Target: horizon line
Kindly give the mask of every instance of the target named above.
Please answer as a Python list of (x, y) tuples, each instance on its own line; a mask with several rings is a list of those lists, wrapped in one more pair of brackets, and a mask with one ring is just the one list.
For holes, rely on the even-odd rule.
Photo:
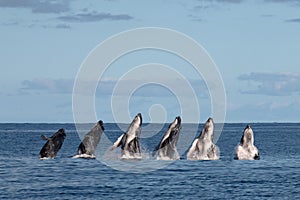
[[(29, 121), (25, 122), (19, 121), (18, 122), (14, 121), (0, 121), (0, 124), (92, 124), (97, 122), (83, 122), (79, 123), (73, 122), (47, 122)], [(255, 124), (264, 123), (300, 123), (300, 121), (227, 121), (223, 122), (214, 122), (214, 124), (231, 124), (250, 123), (257, 123)], [(131, 122), (132, 121), (126, 122), (117, 122), (107, 121), (109, 122), (104, 122), (104, 124), (130, 124)], [(145, 121), (147, 122), (143, 122), (143, 124), (167, 124), (172, 122), (153, 122)], [(204, 124), (205, 122), (205, 120), (201, 122), (184, 122), (181, 124)]]

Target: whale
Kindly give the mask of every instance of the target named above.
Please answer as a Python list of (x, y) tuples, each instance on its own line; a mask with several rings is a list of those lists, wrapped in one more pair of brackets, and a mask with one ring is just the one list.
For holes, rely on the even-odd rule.
[(72, 157), (74, 158), (96, 158), (94, 154), (95, 154), (95, 151), (101, 139), (101, 137), (104, 131), (103, 122), (101, 119), (100, 121), (98, 121), (84, 137), (84, 138), (80, 144), (77, 151), (77, 155), (75, 156)]
[(212, 118), (208, 118), (202, 129), (200, 134), (199, 135), (193, 142), (189, 150), (188, 149), (187, 158), (189, 160), (215, 160), (219, 159), (219, 150), (218, 146), (214, 144), (213, 140), (214, 134), (214, 125), (213, 120)]
[(140, 142), (139, 143), (142, 127), (141, 129), (142, 123), (142, 117), (141, 113), (138, 113), (134, 118), (131, 123), (126, 132), (121, 135), (116, 141), (110, 149), (111, 150), (113, 150), (118, 147), (121, 146), (122, 153), (121, 154), (121, 159), (142, 159), (141, 155)]
[(177, 116), (174, 120), (169, 126), (168, 129), (164, 135), (160, 142), (155, 148), (152, 154), (152, 156), (155, 156), (156, 152), (158, 154), (157, 159), (158, 160), (176, 160), (180, 159), (180, 157), (177, 151), (176, 145), (177, 145), (178, 140), (181, 128), (181, 120), (180, 116)]
[(237, 146), (235, 151), (235, 155), (234, 159), (241, 160), (256, 160), (260, 159), (259, 153), (257, 148), (258, 147), (254, 146), (254, 136), (253, 131), (250, 125), (247, 125), (245, 128), (239, 144)]
[(63, 129), (59, 129), (58, 131), (49, 138), (44, 135), (41, 135), (42, 139), (47, 140), (47, 141), (42, 148), (40, 152), (40, 159), (46, 159), (55, 158), (58, 152), (61, 148), (66, 137), (65, 130)]

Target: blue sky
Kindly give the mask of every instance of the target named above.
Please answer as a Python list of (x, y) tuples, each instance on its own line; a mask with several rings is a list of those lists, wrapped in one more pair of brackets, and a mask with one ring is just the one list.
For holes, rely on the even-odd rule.
[[(72, 90), (74, 80), (82, 62), (93, 48), (110, 36), (129, 29), (145, 27), (160, 27), (174, 29), (191, 37), (204, 47), (217, 65), (225, 85), (227, 100), (226, 122), (299, 122), (300, 100), (300, 0), (294, 0), (202, 0), (180, 1), (173, 0), (151, 1), (126, 1), (116, 0), (94, 1), (65, 0), (59, 1), (26, 0), (22, 1), (12, 0), (0, 0), (0, 56), (0, 91), (1, 105), (0, 122), (73, 122), (72, 105)], [(122, 75), (120, 68), (125, 69), (140, 64), (152, 62), (167, 64), (171, 66), (188, 66), (185, 62), (171, 55), (161, 52), (148, 50), (127, 55), (113, 64), (112, 68), (107, 73), (107, 77), (97, 90), (95, 99), (98, 118), (108, 122), (112, 122), (110, 102), (112, 91), (117, 77)], [(166, 108), (168, 122), (180, 113), (177, 100), (163, 88), (153, 89), (153, 85), (136, 92), (129, 105), (129, 111), (132, 116), (137, 112), (145, 113), (145, 121), (149, 121), (147, 113), (151, 105), (161, 104)], [(202, 121), (211, 116), (210, 100), (203, 81), (194, 76), (192, 71), (187, 71), (185, 75), (200, 92), (198, 95)], [(193, 122), (191, 118), (184, 122)]]

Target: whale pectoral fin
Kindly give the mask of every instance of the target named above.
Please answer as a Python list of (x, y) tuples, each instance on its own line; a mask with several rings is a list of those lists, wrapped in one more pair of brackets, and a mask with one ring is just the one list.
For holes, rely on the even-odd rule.
[(254, 159), (256, 160), (259, 160), (260, 158), (258, 151), (256, 155), (255, 153)]
[(81, 142), (78, 148), (78, 152), (77, 150), (78, 155), (85, 154), (86, 152), (85, 146), (83, 142)]
[(138, 137), (137, 139), (136, 137), (134, 140), (134, 153), (136, 153), (140, 154), (141, 152), (139, 141)]
[(187, 158), (192, 158), (195, 151), (197, 147), (198, 138), (196, 138), (192, 144), (192, 145), (189, 150), (187, 154)]
[(49, 141), (51, 139), (45, 136), (46, 135), (41, 135), (41, 138), (44, 140), (48, 140)]
[(110, 151), (111, 151), (118, 147), (122, 144), (123, 138), (125, 135), (125, 133), (121, 135), (116, 141), (110, 149)]
[(244, 134), (243, 134), (240, 140), (240, 145), (243, 146), (244, 144)]

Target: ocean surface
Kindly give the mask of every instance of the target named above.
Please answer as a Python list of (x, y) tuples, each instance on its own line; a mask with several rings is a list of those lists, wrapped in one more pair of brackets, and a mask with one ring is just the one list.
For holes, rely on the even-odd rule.
[[(97, 151), (97, 159), (77, 159), (73, 158), (81, 141), (78, 133), (88, 131), (92, 124), (88, 124), (78, 131), (73, 124), (17, 124), (9, 123), (0, 125), (0, 199), (7, 199), (196, 199), (300, 199), (300, 124), (294, 123), (257, 123), (251, 124), (254, 134), (255, 142), (260, 154), (260, 160), (248, 161), (233, 160), (234, 150), (240, 140), (246, 123), (225, 124), (217, 144), (220, 149), (220, 160), (210, 161), (189, 161), (185, 159), (185, 153), (189, 146), (180, 145), (181, 159), (173, 162), (155, 160), (149, 154), (159, 142), (168, 125), (149, 126), (154, 128), (161, 127), (163, 128), (151, 137), (141, 138), (141, 143), (144, 159), (140, 161), (124, 161), (118, 159), (119, 152)], [(61, 149), (55, 159), (39, 160), (39, 153), (45, 142), (40, 136), (44, 134), (49, 137), (61, 128), (65, 128), (67, 136)], [(99, 145), (108, 146), (107, 142), (102, 144), (106, 137), (111, 143), (122, 134), (122, 130), (115, 124), (104, 124), (105, 132)], [(199, 124), (198, 131), (194, 131), (191, 124), (183, 124), (179, 140), (186, 140), (188, 135), (197, 136), (203, 124)], [(143, 127), (142, 135), (152, 131)]]

